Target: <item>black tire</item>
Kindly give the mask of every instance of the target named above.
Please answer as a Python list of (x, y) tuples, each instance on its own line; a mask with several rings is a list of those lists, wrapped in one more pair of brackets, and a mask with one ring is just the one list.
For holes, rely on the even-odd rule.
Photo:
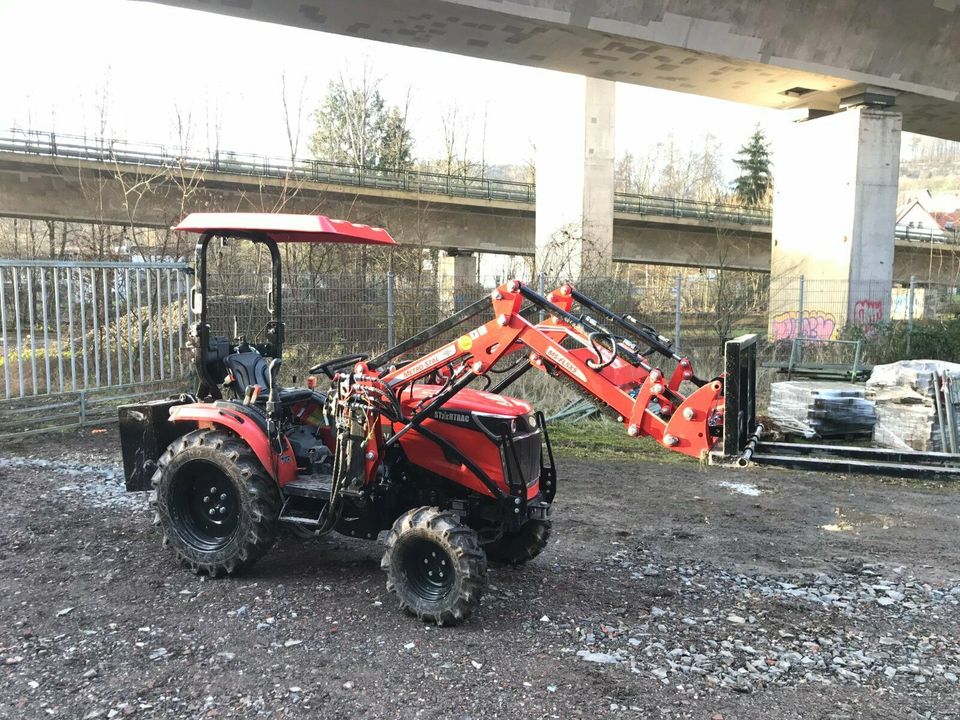
[(444, 625), (454, 625), (468, 618), (479, 605), (487, 580), (486, 560), (475, 531), (460, 523), (454, 513), (433, 507), (422, 507), (407, 512), (396, 520), (388, 536), (381, 566), (387, 572), (387, 590), (397, 595), (401, 608), (424, 621)]
[(152, 481), (151, 505), (154, 510), (154, 524), (159, 526), (163, 535), (163, 544), (173, 549), (179, 561), (188, 566), (197, 574), (205, 573), (213, 577), (233, 574), (251, 566), (269, 549), (275, 540), (280, 503), (276, 486), (247, 445), (232, 434), (215, 430), (198, 430), (179, 438), (162, 455)]
[(551, 523), (545, 520), (531, 519), (526, 522), (518, 531), (504, 533), (499, 539), (483, 546), (489, 560), (498, 563), (513, 565), (519, 565), (527, 562), (538, 556), (547, 545), (551, 531)]

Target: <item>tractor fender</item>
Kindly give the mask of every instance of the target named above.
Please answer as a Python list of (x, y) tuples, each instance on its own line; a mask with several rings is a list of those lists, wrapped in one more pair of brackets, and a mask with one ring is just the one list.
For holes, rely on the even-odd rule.
[(222, 427), (230, 431), (246, 443), (257, 457), (264, 469), (281, 487), (294, 480), (297, 475), (297, 466), (292, 448), (286, 438), (282, 438), (284, 447), (275, 464), (269, 440), (265, 431), (256, 423), (242, 412), (206, 403), (193, 403), (172, 408), (169, 416), (170, 422), (195, 422), (199, 428), (207, 428)]

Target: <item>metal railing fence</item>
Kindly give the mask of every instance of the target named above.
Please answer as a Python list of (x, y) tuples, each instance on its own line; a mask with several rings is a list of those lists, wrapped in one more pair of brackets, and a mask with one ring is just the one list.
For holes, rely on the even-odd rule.
[[(57, 413), (46, 419), (62, 424), (71, 416), (81, 425), (86, 421), (88, 396), (104, 391), (133, 393), (149, 384), (181, 384), (188, 372), (181, 350), (190, 321), (188, 265), (171, 263), (87, 262), (0, 260), (0, 403), (19, 408), (42, 407)], [(27, 424), (32, 419), (27, 412), (19, 419)]]
[[(253, 154), (219, 150), (199, 155), (157, 144), (59, 134), (51, 132), (13, 129), (0, 138), (0, 151), (161, 168), (172, 168), (250, 176), (286, 178), (329, 184), (531, 204), (535, 202), (536, 184), (484, 177), (371, 167), (313, 159), (284, 159)], [(701, 201), (652, 195), (616, 192), (615, 211), (645, 215), (762, 225), (771, 224), (770, 210), (745, 207), (729, 203)]]

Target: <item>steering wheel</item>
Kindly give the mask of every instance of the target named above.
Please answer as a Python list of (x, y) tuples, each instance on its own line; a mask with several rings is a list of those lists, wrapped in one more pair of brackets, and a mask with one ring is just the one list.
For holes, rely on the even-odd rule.
[(341, 356), (316, 365), (309, 369), (310, 374), (322, 373), (332, 380), (336, 371), (354, 363), (358, 361), (366, 360), (370, 355), (361, 353)]

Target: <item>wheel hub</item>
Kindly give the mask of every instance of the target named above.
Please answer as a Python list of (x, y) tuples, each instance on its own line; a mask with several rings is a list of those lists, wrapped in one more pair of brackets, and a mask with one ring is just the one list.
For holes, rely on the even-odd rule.
[(182, 520), (182, 532), (185, 540), (198, 549), (210, 550), (222, 545), (237, 528), (240, 511), (239, 495), (230, 479), (212, 463), (196, 462), (183, 468), (173, 487), (173, 504)]
[(445, 596), (453, 586), (454, 578), (454, 570), (451, 559), (445, 550), (437, 544), (424, 540), (415, 540), (410, 546), (405, 558), (404, 567), (411, 586), (416, 594), (427, 600), (436, 601)]
[(236, 498), (232, 483), (223, 478), (207, 479), (198, 477), (194, 479), (191, 490), (192, 501), (191, 509), (198, 523), (206, 532), (216, 537), (223, 537), (231, 531), (235, 525)]

